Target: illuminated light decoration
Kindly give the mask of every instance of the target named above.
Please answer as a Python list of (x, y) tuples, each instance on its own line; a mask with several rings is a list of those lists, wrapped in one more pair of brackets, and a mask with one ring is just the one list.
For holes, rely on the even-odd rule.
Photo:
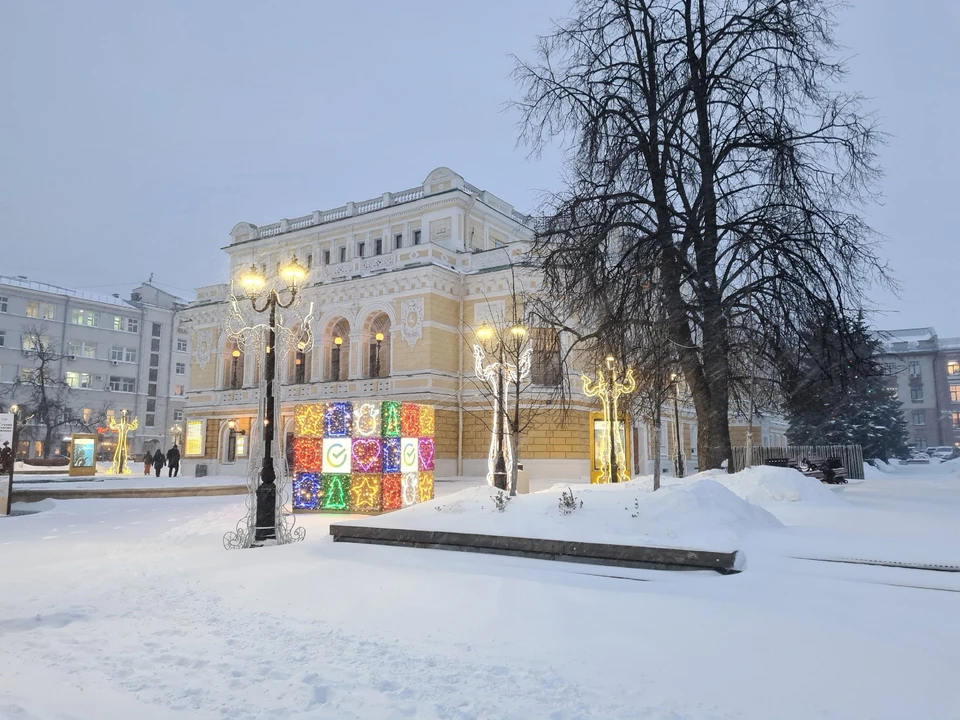
[(403, 483), (401, 474), (395, 473), (382, 475), (382, 510), (395, 510), (403, 507), (403, 502), (402, 487)]
[(401, 439), (398, 437), (383, 438), (382, 453), (382, 469), (384, 473), (397, 473), (401, 472)]
[(401, 437), (416, 437), (420, 435), (420, 406), (410, 403), (403, 403), (401, 409)]
[(303, 510), (314, 510), (320, 507), (322, 496), (322, 483), (321, 476), (316, 473), (298, 473), (295, 478), (293, 484), (293, 505), (294, 509)]
[(356, 436), (365, 437), (380, 437), (381, 433), (381, 406), (377, 403), (362, 403), (357, 406), (354, 411), (354, 430)]
[(295, 473), (308, 472), (318, 473), (322, 471), (323, 443), (322, 439), (310, 437), (294, 437), (293, 464)]
[[(628, 368), (622, 383), (618, 380), (613, 358), (609, 356), (606, 360), (607, 374), (598, 369), (596, 381), (592, 381), (585, 375), (581, 376), (583, 394), (589, 397), (598, 397), (602, 404), (604, 420), (606, 431), (601, 438), (599, 451), (601, 471), (595, 483), (610, 483), (616, 478), (630, 479), (626, 466), (626, 455), (622, 436), (615, 424), (619, 422), (619, 397), (632, 393), (637, 388), (632, 368)], [(613, 467), (611, 455), (615, 458), (616, 468)]]
[(352, 444), (352, 471), (356, 473), (382, 473), (382, 461), (381, 457), (382, 447), (382, 439), (378, 437), (362, 437), (353, 439)]
[(321, 506), (323, 510), (342, 511), (349, 510), (351, 498), (350, 494), (351, 476), (347, 474), (323, 474), (322, 479), (322, 491)]
[(421, 471), (434, 471), (434, 460), (435, 450), (434, 439), (431, 437), (420, 437), (418, 445), (419, 464), (418, 469)]
[(400, 469), (401, 473), (406, 473), (417, 472), (419, 468), (418, 458), (419, 450), (419, 438), (409, 438), (405, 437), (401, 439), (401, 456)]
[(382, 435), (385, 437), (401, 437), (401, 402), (386, 401), (381, 404), (381, 413)]
[(128, 433), (138, 428), (138, 418), (134, 417), (129, 423), (127, 420), (127, 413), (125, 409), (122, 413), (119, 424), (112, 416), (109, 420), (109, 429), (118, 433), (118, 438), (111, 465), (109, 470), (109, 474), (132, 474), (127, 462), (129, 457), (128, 438)]
[(434, 473), (421, 471), (418, 475), (418, 502), (428, 502), (434, 498)]
[(435, 411), (434, 406), (420, 405), (419, 434), (422, 437), (433, 437), (435, 434)]
[(324, 475), (333, 474), (351, 474), (352, 442), (350, 438), (324, 438), (323, 443), (322, 471)]
[(382, 505), (381, 474), (377, 473), (371, 474), (359, 474), (355, 473), (351, 477), (349, 490), (350, 494), (350, 510), (356, 512), (380, 512)]
[(295, 408), (295, 436), (306, 438), (321, 438), (324, 436), (325, 414), (325, 404), (321, 403), (319, 404), (305, 405), (297, 405)]
[[(494, 486), (494, 475), (497, 457), (498, 428), (502, 428), (503, 454), (509, 482), (509, 470), (513, 464), (513, 451), (508, 419), (505, 407), (505, 400), (510, 397), (510, 385), (521, 382), (530, 375), (532, 360), (532, 347), (527, 347), (520, 353), (517, 364), (493, 360), (487, 364), (485, 351), (479, 343), (473, 346), (476, 375), (491, 387), (493, 394), (493, 418), (490, 448), (488, 455), (488, 466), (487, 481), (489, 485)], [(498, 395), (502, 381), (503, 398)]]
[(419, 501), (418, 485), (419, 475), (417, 472), (406, 472), (402, 474), (402, 504), (404, 508), (415, 504)]
[(325, 425), (324, 438), (335, 438), (350, 437), (352, 428), (352, 404), (348, 402), (343, 402), (339, 403), (331, 403), (326, 406), (325, 413)]

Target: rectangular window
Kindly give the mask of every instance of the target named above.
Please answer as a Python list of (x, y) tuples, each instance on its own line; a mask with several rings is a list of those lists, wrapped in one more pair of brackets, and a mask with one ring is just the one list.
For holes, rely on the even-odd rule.
[(183, 339), (177, 339), (177, 352), (188, 352), (188, 344), (187, 340)]
[(960, 385), (950, 385), (950, 397), (952, 403), (960, 403)]
[(246, 436), (238, 434), (235, 439), (235, 451), (237, 456), (246, 456)]
[(383, 243), (382, 238), (378, 238), (373, 242), (375, 243), (374, 254), (377, 255), (382, 255), (383, 251)]
[(124, 348), (115, 346), (111, 348), (110, 359), (116, 362), (122, 362), (124, 359)]
[(35, 377), (35, 369), (31, 367), (25, 367), (20, 369), (19, 378), (21, 382), (33, 382)]
[(187, 456), (201, 456), (204, 450), (203, 446), (204, 436), (204, 420), (191, 420), (186, 423), (186, 428), (184, 448), (184, 454)]
[(328, 250), (324, 250), (323, 253), (323, 264), (325, 265), (329, 265), (331, 260), (330, 251)]
[(185, 375), (186, 364), (178, 362), (175, 366), (175, 373), (178, 375)]
[(346, 247), (343, 247), (339, 248), (339, 262), (342, 263), (346, 262)]
[(5, 331), (0, 331), (0, 347), (6, 346), (5, 345)]
[(556, 386), (560, 384), (561, 378), (561, 361), (559, 335), (556, 331), (548, 328), (535, 328), (531, 334), (533, 348), (531, 374), (531, 381), (533, 385), (548, 386)]
[(84, 388), (88, 389), (92, 387), (90, 374), (68, 371), (66, 374), (66, 383), (69, 387), (76, 388)]
[(105, 414), (107, 425), (111, 421), (115, 420), (116, 412), (112, 409), (107, 409)]
[(127, 332), (134, 333), (139, 333), (139, 319), (133, 318), (128, 318), (126, 324), (126, 328)]
[(911, 401), (923, 401), (923, 386), (921, 383), (920, 385), (912, 386), (910, 390)]
[(97, 343), (82, 342), (82, 356), (88, 358), (97, 358)]
[(927, 440), (925, 436), (919, 436), (915, 438), (915, 445), (916, 449), (921, 450), (925, 450), (927, 447)]
[(124, 348), (124, 361), (130, 363), (137, 363), (138, 353), (136, 348)]
[(151, 353), (150, 358), (150, 366), (155, 368), (159, 366), (159, 353)]
[(160, 340), (156, 338), (151, 340), (151, 352), (159, 352), (160, 348)]
[(151, 413), (147, 413), (145, 417), (145, 426), (151, 428), (155, 426), (155, 415)]
[(161, 337), (162, 329), (162, 324), (158, 323), (152, 323), (152, 337), (157, 338)]
[(41, 306), (41, 315), (42, 319), (50, 320), (54, 320), (56, 316), (56, 306), (52, 304), (43, 303)]
[(70, 356), (80, 356), (82, 349), (82, 344), (80, 341), (72, 340), (67, 340), (67, 354)]
[(74, 309), (71, 314), (71, 321), (73, 324), (93, 327), (99, 326), (100, 320), (100, 313), (88, 310), (78, 309)]
[(173, 420), (176, 422), (183, 422), (183, 409), (175, 409), (173, 412)]
[(365, 255), (365, 242), (358, 242), (357, 247), (357, 256), (362, 259)]
[(413, 230), (413, 243), (415, 246), (421, 244), (421, 230)]
[(312, 262), (313, 258), (312, 254), (307, 254), (306, 257), (306, 265), (308, 270), (312, 268)]
[(37, 301), (28, 301), (25, 313), (27, 317), (34, 318), (39, 318), (40, 314), (40, 303)]
[(148, 383), (148, 393), (147, 393), (149, 397), (157, 397), (157, 383)]
[(125, 319), (121, 316), (114, 316), (113, 323), (113, 329), (117, 331), (124, 331), (125, 327)]
[(33, 334), (22, 335), (21, 350), (26, 351), (48, 350), (52, 347), (50, 338), (47, 336), (37, 336)]
[(918, 426), (925, 425), (925, 410), (916, 410), (912, 412), (913, 425)]
[(146, 408), (147, 412), (155, 412), (156, 408), (156, 399), (148, 399), (146, 404)]
[(84, 408), (82, 411), (83, 422), (88, 423), (92, 422), (92, 410), (89, 408)]
[(158, 382), (158, 368), (150, 368), (148, 375), (148, 382)]
[(135, 380), (136, 379), (116, 376), (110, 376), (108, 386), (111, 391), (120, 392), (135, 392)]
[(952, 412), (952, 421), (954, 429), (960, 429), (960, 412)]
[(954, 360), (947, 363), (947, 373), (950, 375), (960, 375), (960, 362)]
[(401, 233), (395, 235), (395, 241), (394, 245), (395, 249), (400, 249), (403, 245), (403, 234)]
[(184, 396), (184, 385), (180, 384), (174, 385), (174, 389), (173, 396)]
[(920, 364), (918, 361), (909, 361), (908, 364), (908, 370), (910, 375), (917, 376), (921, 375)]
[(8, 296), (0, 296), (0, 313), (8, 313)]

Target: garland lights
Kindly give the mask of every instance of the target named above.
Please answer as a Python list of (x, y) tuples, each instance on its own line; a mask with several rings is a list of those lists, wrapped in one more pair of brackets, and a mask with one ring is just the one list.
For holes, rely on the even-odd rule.
[(435, 412), (432, 406), (386, 401), (381, 403), (363, 403), (337, 402), (298, 405), (295, 409), (294, 472), (293, 507), (295, 511), (374, 512), (397, 509), (433, 499), (434, 493), (435, 441)]

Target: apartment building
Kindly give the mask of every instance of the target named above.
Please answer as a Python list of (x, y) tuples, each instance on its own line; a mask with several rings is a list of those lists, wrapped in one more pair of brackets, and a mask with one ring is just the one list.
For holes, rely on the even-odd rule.
[(882, 359), (889, 377), (890, 387), (901, 401), (910, 436), (909, 444), (919, 450), (929, 447), (953, 445), (960, 447), (960, 338), (940, 338), (933, 327), (879, 331), (882, 347)]
[[(63, 454), (72, 431), (96, 431), (101, 439), (100, 456), (110, 456), (117, 436), (109, 430), (109, 420), (126, 410), (130, 419), (137, 418), (138, 428), (130, 434), (131, 452), (136, 454), (159, 447), (167, 448), (181, 431), (189, 374), (189, 337), (179, 315), (186, 302), (146, 282), (130, 292), (129, 298), (78, 291), (20, 277), (0, 276), (0, 406), (19, 405), (26, 421), (19, 438), (18, 455), (27, 457), (42, 456), (47, 436), (52, 440), (47, 455)], [(48, 422), (41, 422), (36, 413), (43, 392), (52, 408)]]

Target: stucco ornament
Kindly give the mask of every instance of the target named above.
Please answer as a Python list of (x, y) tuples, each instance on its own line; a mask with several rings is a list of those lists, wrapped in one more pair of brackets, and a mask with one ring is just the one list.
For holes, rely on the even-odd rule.
[(401, 305), (401, 320), (402, 336), (412, 350), (417, 343), (423, 336), (424, 300), (422, 298), (405, 299)]
[(211, 358), (212, 346), (212, 329), (200, 330), (197, 335), (196, 346), (194, 356), (200, 368), (204, 370)]

